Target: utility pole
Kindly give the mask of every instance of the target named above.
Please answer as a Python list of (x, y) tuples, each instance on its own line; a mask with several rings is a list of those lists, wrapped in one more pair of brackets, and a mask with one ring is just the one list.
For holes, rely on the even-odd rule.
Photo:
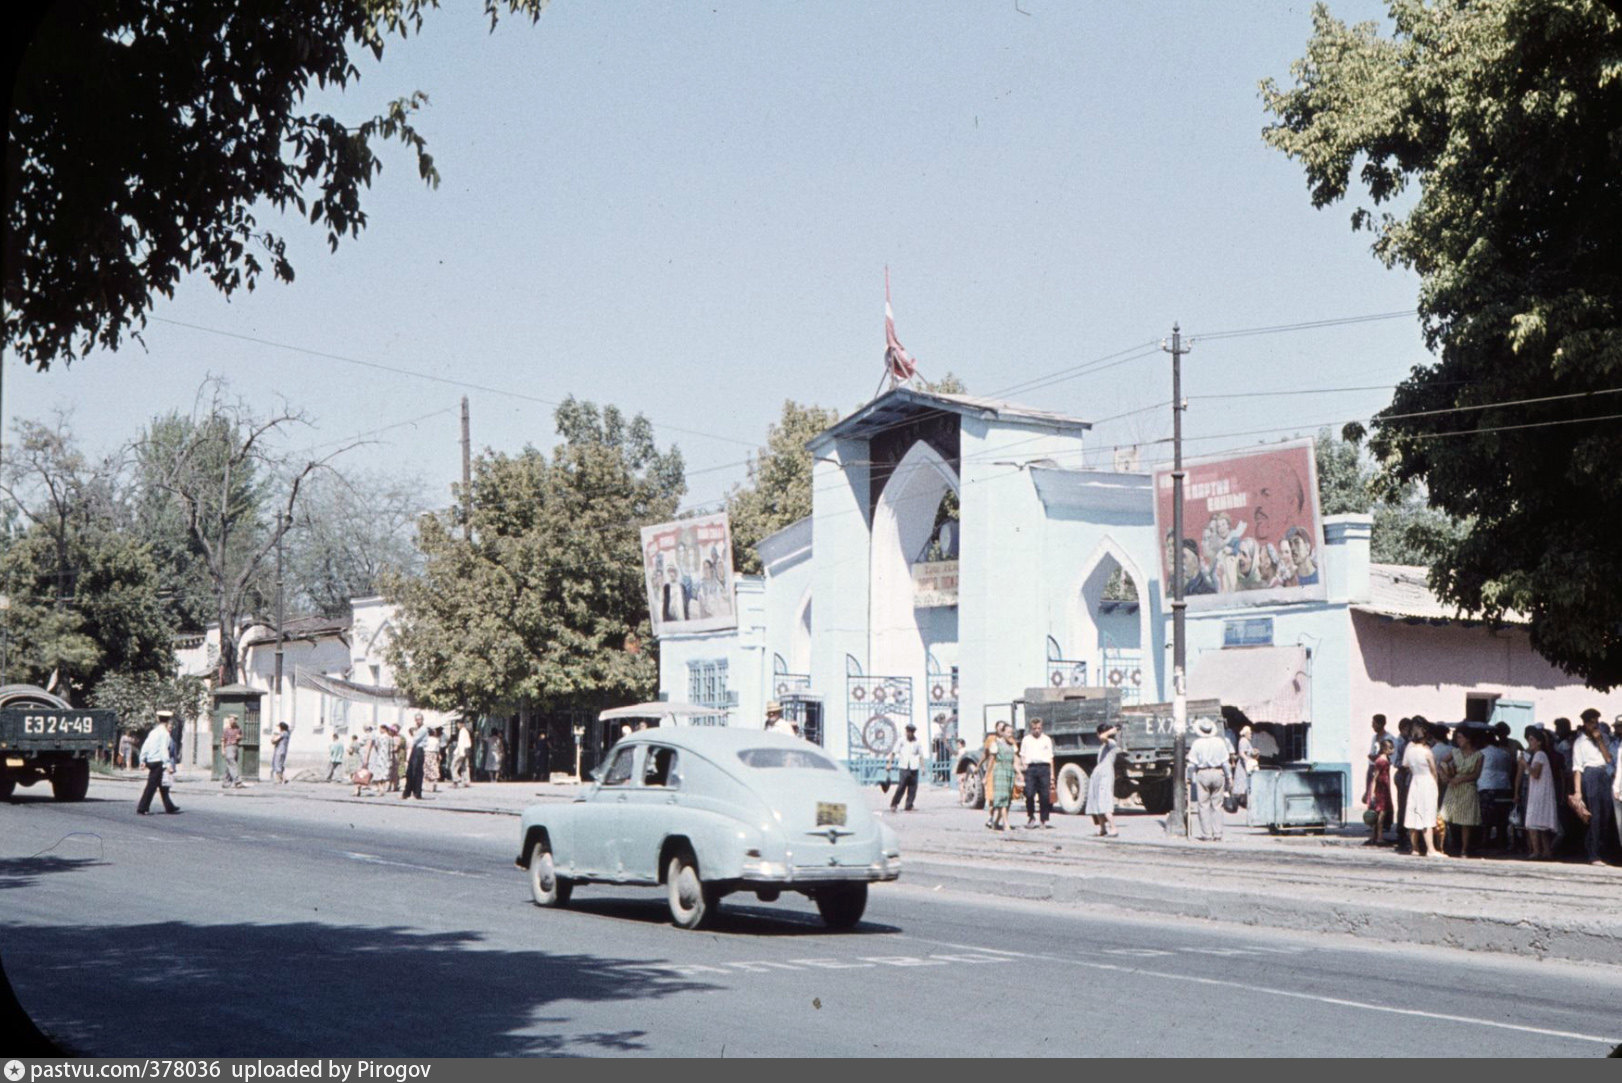
[(271, 726), (272, 731), (280, 720), (280, 702), (283, 678), (284, 641), (283, 582), (283, 539), (287, 522), (285, 513), (279, 511), (277, 515), (276, 552), (276, 644)]
[(1184, 472), (1182, 458), (1182, 413), (1187, 408), (1181, 394), (1180, 359), (1191, 348), (1183, 344), (1179, 324), (1175, 323), (1169, 344), (1163, 340), (1161, 348), (1172, 355), (1174, 436), (1173, 491), (1173, 520), (1174, 546), (1170, 571), (1172, 577), (1173, 659), (1174, 799), (1172, 813), (1166, 821), (1167, 834), (1187, 836), (1188, 786), (1186, 778), (1187, 742), (1186, 654), (1184, 548)]
[(461, 445), (462, 467), (462, 498), (464, 517), (464, 539), (471, 541), (471, 451), (469, 401), (464, 395), (461, 400)]

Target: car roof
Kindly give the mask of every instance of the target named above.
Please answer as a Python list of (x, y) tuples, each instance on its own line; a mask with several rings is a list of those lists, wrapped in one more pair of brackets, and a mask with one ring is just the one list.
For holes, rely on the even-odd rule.
[(743, 728), (689, 726), (685, 727), (661, 727), (636, 732), (625, 737), (618, 744), (656, 743), (707, 755), (721, 755), (749, 748), (772, 747), (811, 748), (826, 755), (824, 750), (797, 737), (759, 729)]

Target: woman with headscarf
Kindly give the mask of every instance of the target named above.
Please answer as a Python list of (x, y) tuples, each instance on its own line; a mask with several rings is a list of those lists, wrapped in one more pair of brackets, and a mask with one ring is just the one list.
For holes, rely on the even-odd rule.
[(1120, 744), (1118, 738), (1119, 728), (1111, 723), (1099, 723), (1097, 729), (1100, 745), (1096, 766), (1090, 778), (1085, 805), (1085, 812), (1092, 817), (1100, 837), (1117, 837), (1118, 833), (1114, 823), (1116, 767)]
[(989, 825), (995, 830), (1006, 831), (1008, 816), (1014, 793), (1016, 748), (1009, 736), (1010, 724), (1000, 721), (996, 728), (996, 736), (991, 755), (990, 787), (992, 816)]

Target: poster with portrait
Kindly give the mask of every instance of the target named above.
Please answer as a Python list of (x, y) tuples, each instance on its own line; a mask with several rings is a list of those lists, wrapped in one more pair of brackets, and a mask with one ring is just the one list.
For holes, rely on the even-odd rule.
[(1180, 561), (1174, 561), (1173, 480), (1169, 469), (1155, 471), (1155, 511), (1166, 597), (1171, 597), (1174, 565), (1179, 565), (1189, 610), (1314, 601), (1326, 598), (1322, 537), (1313, 443), (1307, 439), (1267, 447), (1253, 452), (1185, 462), (1183, 547)]
[(730, 629), (737, 626), (729, 519), (725, 513), (669, 522), (640, 530), (651, 618), (655, 635)]

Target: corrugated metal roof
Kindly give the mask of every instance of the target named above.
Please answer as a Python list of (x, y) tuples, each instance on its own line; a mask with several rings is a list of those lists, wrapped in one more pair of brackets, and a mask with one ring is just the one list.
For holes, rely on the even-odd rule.
[[(1485, 619), (1478, 614), (1466, 612), (1438, 599), (1428, 584), (1428, 567), (1420, 566), (1370, 563), (1370, 601), (1353, 605), (1353, 610), (1400, 619), (1441, 621), (1481, 622)], [(1512, 610), (1504, 612), (1502, 623), (1526, 624), (1530, 621), (1525, 615)]]

